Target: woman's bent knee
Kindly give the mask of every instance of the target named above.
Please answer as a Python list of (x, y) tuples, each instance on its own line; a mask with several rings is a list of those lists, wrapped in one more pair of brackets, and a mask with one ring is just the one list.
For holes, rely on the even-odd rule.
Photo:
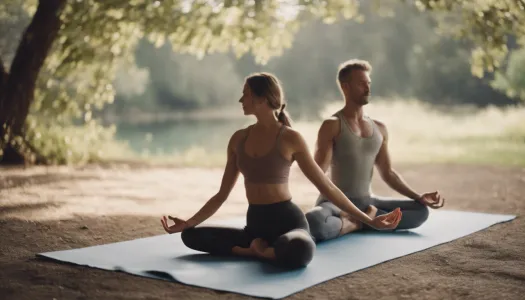
[(315, 243), (309, 233), (304, 230), (294, 230), (278, 238), (274, 245), (277, 262), (281, 265), (290, 268), (300, 268), (305, 267), (312, 261), (315, 251)]
[(190, 228), (183, 230), (181, 233), (181, 239), (185, 246), (189, 248), (194, 249), (197, 247), (195, 246), (196, 240), (196, 236), (197, 234), (195, 228)]

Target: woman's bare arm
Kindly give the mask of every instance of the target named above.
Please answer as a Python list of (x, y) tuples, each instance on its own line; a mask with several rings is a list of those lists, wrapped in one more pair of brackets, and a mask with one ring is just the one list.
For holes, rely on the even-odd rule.
[(235, 132), (230, 139), (227, 150), (227, 161), (220, 188), (217, 194), (210, 198), (204, 206), (192, 217), (186, 222), (188, 227), (193, 227), (203, 222), (214, 214), (219, 209), (229, 196), (238, 178), (239, 172), (236, 162), (236, 155), (234, 148), (238, 143), (242, 130)]
[(315, 161), (309, 151), (307, 144), (301, 134), (293, 130), (289, 130), (290, 139), (293, 149), (293, 156), (302, 171), (309, 180), (315, 185), (319, 192), (328, 198), (333, 203), (342, 210), (348, 213), (359, 221), (367, 224), (373, 220), (370, 217), (357, 208), (333, 183), (324, 173)]

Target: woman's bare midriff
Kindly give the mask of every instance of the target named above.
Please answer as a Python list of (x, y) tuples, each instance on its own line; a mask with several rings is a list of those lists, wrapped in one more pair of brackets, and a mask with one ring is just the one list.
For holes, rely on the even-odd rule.
[(286, 201), (292, 198), (291, 194), (289, 190), (288, 183), (280, 184), (257, 184), (245, 183), (246, 195), (247, 199), (250, 204), (271, 204)]

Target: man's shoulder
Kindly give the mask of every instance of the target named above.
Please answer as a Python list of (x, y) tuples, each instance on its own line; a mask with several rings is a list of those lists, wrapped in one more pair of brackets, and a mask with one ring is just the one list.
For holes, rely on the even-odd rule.
[(332, 139), (338, 136), (340, 129), (340, 120), (337, 116), (333, 115), (323, 120), (318, 132), (318, 138), (325, 139)]
[(334, 114), (324, 119), (323, 120), (321, 126), (322, 127), (333, 127), (338, 128), (339, 124), (340, 124), (340, 120), (338, 116)]
[(386, 125), (382, 122), (376, 119), (371, 118), (371, 119), (375, 124), (384, 136), (386, 134), (387, 130), (387, 129)]
[(386, 128), (386, 125), (384, 124), (385, 123), (379, 120), (374, 118), (370, 118), (376, 125), (382, 127)]

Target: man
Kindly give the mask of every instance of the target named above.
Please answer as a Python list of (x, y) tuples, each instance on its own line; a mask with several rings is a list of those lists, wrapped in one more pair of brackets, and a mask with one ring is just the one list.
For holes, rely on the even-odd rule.
[[(345, 100), (344, 107), (327, 120), (323, 121), (318, 133), (315, 155), (315, 160), (325, 173), (331, 165), (331, 178), (335, 185), (360, 209), (372, 217), (389, 212), (400, 206), (402, 213), (402, 219), (396, 229), (409, 229), (418, 227), (425, 222), (429, 214), (428, 207), (437, 208), (444, 206), (444, 201), (437, 191), (428, 193), (419, 194), (412, 189), (392, 167), (388, 150), (388, 134), (386, 126), (377, 120), (373, 120), (364, 114), (363, 108), (369, 101), (371, 83), (370, 74), (372, 68), (368, 62), (354, 59), (341, 64), (338, 74), (338, 83)], [(367, 227), (352, 219), (324, 197), (320, 195), (314, 208), (306, 214), (310, 227), (311, 233), (317, 241), (328, 240)], [(397, 200), (375, 197), (371, 192), (371, 183), (374, 165), (375, 165), (381, 177), (390, 188), (411, 199), (407, 200)]]

